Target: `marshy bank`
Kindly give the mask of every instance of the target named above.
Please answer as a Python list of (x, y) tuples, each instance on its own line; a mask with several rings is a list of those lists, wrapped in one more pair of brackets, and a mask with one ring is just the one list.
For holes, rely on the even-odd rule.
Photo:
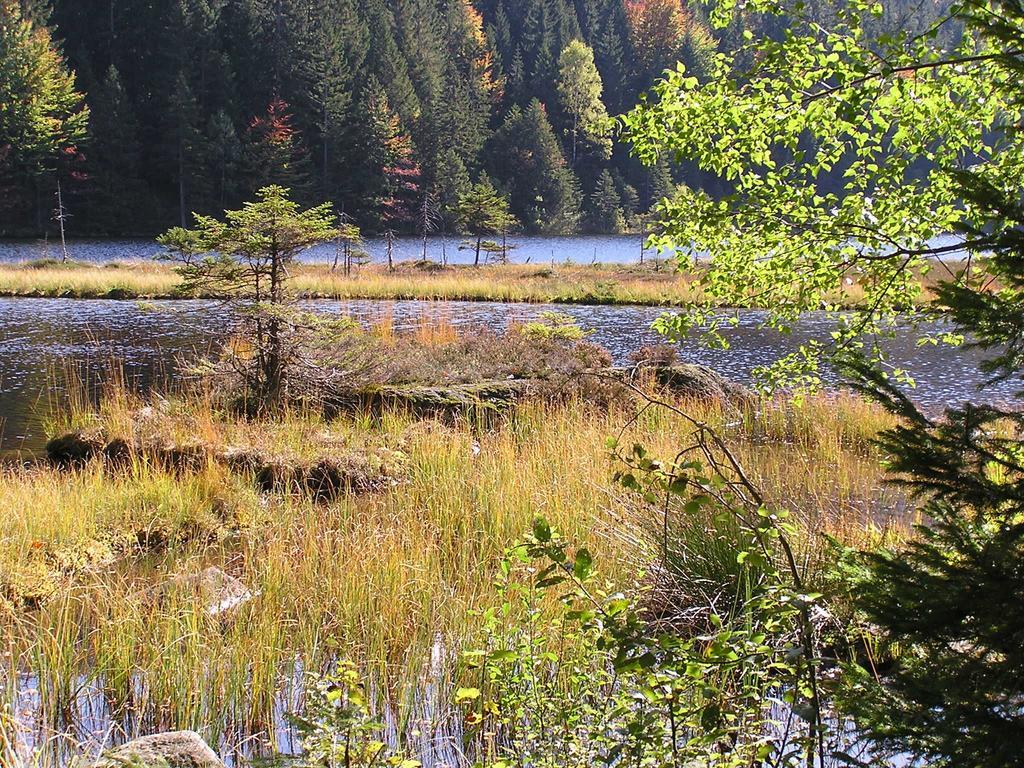
[[(60, 383), (52, 380), (47, 371), (68, 366), (80, 368), (89, 379), (104, 379), (114, 359), (132, 387), (144, 390), (174, 377), (180, 360), (212, 353), (230, 333), (234, 323), (232, 312), (217, 302), (191, 301), (151, 302), (57, 299), (0, 299), (0, 450), (40, 451), (47, 437), (38, 415)], [(357, 300), (340, 302), (304, 302), (303, 307), (333, 318), (349, 318), (366, 326), (388, 326), (395, 334), (411, 334), (424, 325), (444, 324), (465, 335), (482, 328), (494, 332), (535, 320), (545, 312), (557, 311), (573, 317), (580, 326), (594, 330), (588, 339), (609, 351), (615, 365), (628, 365), (628, 355), (638, 347), (663, 341), (650, 327), (663, 311), (657, 308), (541, 305), (475, 302), (382, 302)], [(978, 388), (988, 379), (979, 369), (975, 350), (917, 344), (918, 332), (912, 327), (897, 327), (895, 337), (880, 342), (893, 364), (910, 372), (918, 384), (911, 396), (933, 412), (948, 404), (968, 400), (990, 402), (1011, 401), (1014, 388), (1005, 382)], [(705, 347), (695, 339), (678, 344), (680, 359), (709, 366), (731, 380), (748, 383), (753, 370), (791, 352), (810, 340), (828, 341), (835, 322), (827, 313), (806, 314), (788, 336), (763, 328), (764, 313), (746, 310), (735, 315), (739, 324), (729, 331), (730, 350)], [(928, 324), (924, 330), (942, 329)]]
[[(292, 286), (298, 296), (309, 299), (355, 299), (503, 302), (579, 305), (686, 307), (707, 301), (693, 274), (679, 273), (672, 262), (653, 260), (644, 264), (500, 264), (475, 267), (464, 265), (443, 265), (433, 261), (399, 261), (393, 269), (381, 264), (369, 264), (348, 275), (328, 264), (299, 263), (293, 267)], [(170, 264), (155, 261), (69, 262), (47, 259), (0, 264), (0, 297), (103, 299), (204, 299), (219, 298), (214, 292), (182, 292), (179, 277)], [(856, 309), (865, 307), (864, 290), (852, 279), (836, 290), (832, 299), (838, 307)], [(933, 277), (922, 277), (921, 306), (929, 300)], [(758, 309), (754, 297), (741, 308)]]
[[(608, 436), (645, 445), (652, 455), (672, 455), (690, 423), (668, 408), (647, 408), (597, 389), (561, 386), (607, 358), (582, 340), (523, 346), (521, 337), (469, 340), (444, 325), (424, 325), (412, 336), (391, 336), (385, 326), (374, 330), (374, 344), (390, 344), (404, 371), (388, 373), (392, 382), (445, 378), (444, 385), (494, 377), (518, 365), (547, 386), (483, 421), (466, 412), (427, 417), (395, 404), (371, 410), (355, 407), (326, 415), (318, 402), (261, 418), (242, 418), (213, 388), (141, 396), (114, 386), (97, 401), (71, 397), (48, 424), (52, 437), (75, 435), (84, 451), (68, 454), (69, 440), (52, 444), (52, 459), (0, 471), (0, 574), (4, 732), (22, 754), (35, 745), (38, 765), (55, 765), (137, 735), (183, 728), (198, 729), (222, 756), (265, 755), (297, 748), (283, 713), (301, 710), (308, 677), (341, 658), (353, 660), (371, 683), (367, 693), (387, 725), (388, 738), (411, 747), (426, 766), (443, 764), (478, 747), (462, 741), (462, 716), (451, 704), (467, 673), (459, 654), (478, 640), (479, 611), (494, 607), (503, 556), (541, 514), (568, 538), (592, 552), (611, 588), (634, 594), (639, 574), (657, 560), (656, 516), (643, 498), (609, 482), (619, 465), (606, 448)], [(908, 519), (903, 499), (883, 486), (872, 436), (892, 420), (853, 397), (819, 397), (802, 403), (685, 396), (647, 376), (635, 384), (718, 429), (765, 493), (792, 506), (799, 560), (813, 584), (832, 559), (826, 535), (853, 545), (901, 536)], [(736, 555), (710, 517), (680, 527), (673, 551), (681, 555), (703, 588), (736, 574)], [(243, 584), (247, 599), (211, 612), (210, 572)], [(693, 594), (675, 587), (659, 593), (659, 613), (667, 616), (692, 610)], [(335, 476), (366, 479), (330, 485)]]

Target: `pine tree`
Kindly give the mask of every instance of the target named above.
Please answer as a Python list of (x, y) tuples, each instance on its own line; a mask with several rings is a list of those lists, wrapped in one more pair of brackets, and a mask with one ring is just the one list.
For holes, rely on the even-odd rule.
[(353, 117), (355, 81), (359, 70), (363, 67), (369, 48), (369, 32), (361, 22), (353, 0), (317, 0), (306, 24), (306, 35), (313, 43), (311, 53), (304, 65), (305, 97), (310, 124), (314, 126), (317, 146), (316, 160), (321, 198), (341, 203), (344, 197), (343, 187), (346, 167), (352, 160), (347, 151), (352, 138), (350, 130)]

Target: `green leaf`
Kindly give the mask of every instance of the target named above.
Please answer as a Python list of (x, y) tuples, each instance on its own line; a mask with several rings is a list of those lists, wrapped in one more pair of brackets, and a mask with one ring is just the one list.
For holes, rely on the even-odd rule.
[(456, 703), (460, 704), (479, 699), (481, 695), (481, 691), (477, 688), (458, 688), (455, 695), (455, 699)]
[(550, 526), (545, 518), (539, 516), (535, 518), (533, 525), (533, 536), (538, 542), (547, 543), (551, 541), (552, 533)]

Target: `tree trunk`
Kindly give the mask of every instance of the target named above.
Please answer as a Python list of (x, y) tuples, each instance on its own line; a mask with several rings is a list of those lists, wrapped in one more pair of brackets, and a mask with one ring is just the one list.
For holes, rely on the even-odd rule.
[(478, 268), (480, 261), (480, 253), (481, 249), (482, 235), (478, 235), (476, 242), (475, 255), (474, 266)]
[(179, 200), (180, 226), (185, 229), (188, 225), (186, 210), (185, 168), (184, 151), (184, 145), (183, 140), (179, 137), (178, 152), (178, 163), (179, 181), (178, 186)]
[(62, 255), (62, 263), (66, 264), (69, 260), (69, 256), (66, 243), (65, 228), (65, 212), (63, 204), (61, 184), (59, 178), (57, 181), (57, 218), (59, 225), (61, 241)]
[(264, 406), (272, 410), (277, 410), (282, 404), (284, 376), (284, 366), (281, 321), (277, 311), (282, 302), (283, 265), (276, 241), (271, 243), (270, 302), (272, 312), (267, 325), (267, 339), (265, 380), (264, 385)]

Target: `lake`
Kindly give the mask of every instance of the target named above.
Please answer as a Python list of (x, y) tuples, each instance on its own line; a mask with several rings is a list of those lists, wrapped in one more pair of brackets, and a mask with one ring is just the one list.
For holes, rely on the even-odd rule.
[[(509, 238), (510, 260), (516, 263), (534, 263), (569, 262), (581, 264), (598, 263), (632, 263), (640, 260), (642, 238), (638, 235), (550, 237), (517, 235)], [(123, 239), (119, 240), (73, 240), (68, 243), (69, 256), (76, 261), (99, 263), (151, 259), (162, 253), (162, 248), (151, 239)], [(61, 257), (60, 241), (22, 240), (0, 242), (0, 262), (12, 262)], [(460, 250), (461, 238), (433, 236), (427, 239), (427, 259), (454, 264), (468, 264), (473, 262), (474, 252), (464, 249)], [(401, 237), (394, 241), (393, 258), (398, 261), (423, 258), (423, 242), (421, 238)], [(301, 260), (310, 263), (331, 263), (336, 257), (336, 247), (331, 244), (315, 247), (301, 255)], [(383, 238), (367, 238), (364, 247), (372, 261), (386, 263), (387, 246)], [(658, 254), (647, 249), (644, 258), (654, 258)]]
[[(178, 359), (210, 351), (233, 325), (227, 309), (215, 302), (195, 301), (135, 303), (126, 301), (54, 299), (0, 299), (0, 450), (38, 450), (45, 440), (40, 420), (55, 386), (54, 373), (69, 365), (81, 367), (90, 378), (101, 377), (114, 366), (121, 368), (134, 386), (143, 387), (164, 377), (173, 377)], [(608, 349), (620, 365), (640, 346), (662, 341), (649, 327), (663, 310), (648, 307), (568, 306), (457, 302), (371, 301), (312, 301), (309, 306), (323, 313), (350, 316), (365, 323), (389, 315), (398, 330), (413, 328), (424, 316), (441, 318), (462, 328), (483, 327), (500, 330), (513, 321), (525, 321), (551, 310), (567, 313), (593, 332), (590, 340)], [(917, 345), (914, 330), (903, 329), (882, 344), (894, 364), (906, 368), (918, 382), (911, 396), (932, 413), (962, 401), (1008, 402), (1013, 397), (1013, 387), (1005, 384), (978, 389), (985, 378), (979, 373), (977, 355), (968, 350)], [(824, 313), (808, 313), (789, 336), (761, 329), (764, 312), (740, 311), (738, 327), (730, 331), (731, 349), (708, 349), (693, 339), (681, 345), (681, 359), (709, 365), (734, 381), (749, 382), (753, 369), (795, 349), (799, 344), (812, 339), (827, 340), (834, 321)]]

